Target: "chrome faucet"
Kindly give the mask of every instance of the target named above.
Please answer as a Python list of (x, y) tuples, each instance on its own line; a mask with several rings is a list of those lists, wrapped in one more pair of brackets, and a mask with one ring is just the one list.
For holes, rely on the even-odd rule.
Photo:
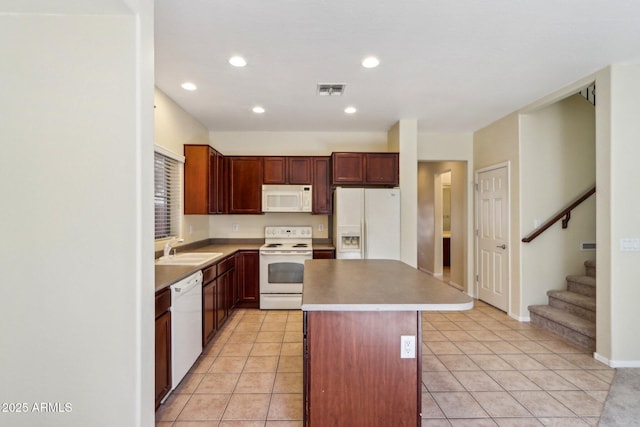
[(175, 244), (184, 242), (184, 239), (180, 238), (173, 238), (166, 242), (166, 243), (164, 247), (164, 257), (168, 257), (170, 254), (173, 245)]

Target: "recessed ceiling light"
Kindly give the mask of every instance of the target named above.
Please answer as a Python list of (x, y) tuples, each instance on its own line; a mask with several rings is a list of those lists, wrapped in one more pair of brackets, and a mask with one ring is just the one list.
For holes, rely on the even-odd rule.
[(265, 112), (265, 109), (263, 107), (259, 106), (254, 106), (256, 107), (253, 107), (252, 111), (257, 114), (261, 114)]
[(362, 62), (362, 66), (366, 68), (374, 68), (378, 66), (380, 62), (379, 59), (373, 56), (372, 56), (365, 58)]
[(247, 65), (247, 63), (245, 59), (243, 57), (239, 56), (234, 56), (229, 59), (229, 63), (234, 66), (237, 67), (243, 67)]
[(355, 107), (351, 106), (345, 108), (344, 112), (348, 114), (352, 114), (356, 113), (357, 109)]
[(194, 91), (198, 88), (197, 87), (194, 83), (190, 82), (185, 82), (180, 86), (184, 89), (190, 91)]

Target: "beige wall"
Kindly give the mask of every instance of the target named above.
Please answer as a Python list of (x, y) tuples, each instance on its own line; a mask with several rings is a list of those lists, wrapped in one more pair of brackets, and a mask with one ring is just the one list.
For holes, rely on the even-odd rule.
[[(474, 171), (498, 164), (508, 163), (510, 172), (509, 181), (510, 195), (510, 253), (510, 266), (511, 282), (509, 302), (509, 315), (519, 319), (527, 318), (529, 313), (520, 311), (521, 292), (520, 261), (520, 239), (519, 232), (520, 228), (519, 153), (519, 113), (513, 113), (476, 132), (474, 136)], [(473, 271), (478, 271), (476, 266)]]
[(640, 342), (637, 338), (638, 316), (637, 303), (640, 299), (640, 288), (637, 281), (640, 276), (640, 252), (621, 251), (621, 238), (640, 238), (640, 223), (637, 216), (640, 211), (640, 200), (637, 196), (640, 173), (636, 160), (640, 157), (640, 107), (636, 96), (640, 91), (640, 65), (615, 65), (596, 73), (596, 84), (598, 92), (596, 112), (596, 176), (598, 189), (596, 202), (598, 251), (597, 256), (597, 340), (596, 357), (614, 366), (640, 367)]
[[(11, 2), (16, 13), (0, 14), (0, 92), (0, 138), (3, 150), (0, 162), (3, 211), (0, 229), (4, 243), (0, 246), (0, 269), (6, 294), (0, 301), (0, 362), (2, 373), (0, 402), (29, 402), (29, 413), (0, 413), (0, 424), (15, 426), (154, 426), (154, 418), (153, 205), (153, 1), (119, 1), (84, 2), (40, 2)], [(71, 412), (33, 412), (31, 405), (36, 402), (71, 403)], [(30, 8), (28, 13), (19, 13), (22, 6)]]
[[(154, 136), (156, 144), (180, 156), (184, 154), (183, 148), (184, 144), (198, 144), (209, 145), (209, 130), (189, 114), (163, 92), (156, 88), (154, 95)], [(210, 234), (208, 215), (187, 215), (182, 217), (182, 229), (181, 236), (186, 243), (208, 239)], [(164, 245), (164, 241), (159, 241), (155, 243), (155, 250), (160, 250)]]
[(418, 267), (422, 270), (430, 273), (441, 274), (442, 257), (436, 245), (440, 245), (442, 237), (441, 230), (436, 228), (437, 205), (436, 200), (438, 192), (436, 186), (436, 177), (440, 174), (451, 171), (451, 277), (450, 281), (468, 291), (467, 271), (468, 236), (467, 173), (467, 162), (430, 162), (420, 161), (418, 165)]
[[(519, 234), (520, 239), (534, 230), (534, 221), (543, 222), (552, 217), (561, 209), (595, 184), (595, 108), (580, 95), (574, 95), (520, 117), (520, 147), (521, 193), (527, 197), (522, 197), (520, 210), (521, 228)], [(529, 243), (521, 243), (521, 278), (522, 293), (520, 312), (527, 313), (527, 307), (532, 304), (548, 304), (546, 292), (551, 289), (566, 289), (566, 274), (585, 274), (584, 260), (595, 259), (595, 251), (580, 251), (580, 242), (595, 242), (595, 196), (592, 196), (572, 212), (568, 229), (562, 229), (560, 222)]]

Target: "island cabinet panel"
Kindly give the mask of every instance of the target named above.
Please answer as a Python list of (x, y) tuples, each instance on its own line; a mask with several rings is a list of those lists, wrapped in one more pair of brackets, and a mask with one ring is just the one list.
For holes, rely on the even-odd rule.
[[(307, 311), (304, 316), (304, 396), (305, 400), (304, 425), (308, 427), (349, 426), (357, 427), (384, 426), (421, 426), (421, 330), (420, 313), (413, 311)], [(403, 335), (416, 336), (416, 358), (401, 358), (401, 339)]]
[(258, 214), (262, 213), (261, 207), (263, 172), (263, 162), (261, 157), (254, 156), (252, 157), (227, 157), (228, 161), (229, 182), (228, 213), (233, 214)]
[(332, 214), (332, 208), (331, 176), (330, 171), (330, 157), (313, 157), (312, 164), (313, 185), (312, 192), (312, 214)]
[(162, 400), (172, 388), (171, 353), (171, 313), (170, 309), (171, 301), (171, 293), (169, 289), (164, 289), (156, 294), (155, 301), (155, 312), (156, 316), (155, 321), (155, 407), (158, 408)]

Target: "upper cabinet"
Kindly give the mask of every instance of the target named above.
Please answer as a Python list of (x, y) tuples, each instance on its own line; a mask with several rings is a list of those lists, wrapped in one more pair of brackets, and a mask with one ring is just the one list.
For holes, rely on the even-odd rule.
[(184, 145), (185, 164), (184, 169), (184, 214), (214, 214), (225, 213), (225, 199), (226, 177), (224, 156), (207, 145)]
[(395, 186), (399, 185), (399, 158), (398, 153), (364, 153), (343, 152), (332, 154), (332, 185), (361, 185), (372, 186), (376, 185)]
[(228, 205), (228, 213), (233, 214), (262, 214), (261, 208), (263, 173), (263, 161), (262, 157), (254, 156), (232, 156), (227, 158), (229, 186)]
[(313, 180), (312, 195), (312, 214), (332, 214), (332, 200), (330, 166), (330, 157), (312, 157), (312, 175)]
[(312, 158), (304, 156), (282, 156), (274, 157), (263, 157), (263, 169), (264, 173), (263, 180), (263, 184), (291, 184), (312, 185)]

